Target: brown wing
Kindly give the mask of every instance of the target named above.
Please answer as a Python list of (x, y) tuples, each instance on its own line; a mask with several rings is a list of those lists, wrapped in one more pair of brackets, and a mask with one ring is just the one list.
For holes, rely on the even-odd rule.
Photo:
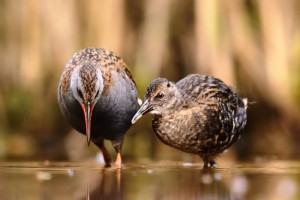
[(204, 103), (209, 104), (221, 103), (226, 102), (235, 105), (237, 102), (237, 94), (232, 88), (228, 87), (225, 83), (218, 79), (210, 76), (195, 74), (193, 74), (188, 76), (176, 83), (176, 86), (182, 91), (184, 95), (188, 96), (189, 102), (187, 102), (189, 105), (194, 106)]

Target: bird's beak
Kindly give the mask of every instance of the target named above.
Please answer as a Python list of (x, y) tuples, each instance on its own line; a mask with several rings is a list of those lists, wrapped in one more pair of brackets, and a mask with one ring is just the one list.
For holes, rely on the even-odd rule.
[(87, 142), (88, 146), (90, 144), (91, 128), (91, 123), (92, 111), (94, 107), (93, 105), (92, 107), (90, 102), (86, 103), (88, 104), (83, 103), (82, 106), (82, 107), (84, 114), (85, 122), (86, 130)]
[(153, 110), (153, 108), (150, 102), (148, 102), (150, 101), (146, 99), (143, 104), (137, 112), (132, 119), (131, 123), (132, 121), (132, 125), (133, 124), (141, 117), (145, 114)]

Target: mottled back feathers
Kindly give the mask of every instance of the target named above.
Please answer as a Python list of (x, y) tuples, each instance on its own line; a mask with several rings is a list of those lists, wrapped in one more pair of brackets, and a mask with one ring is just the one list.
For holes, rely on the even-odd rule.
[(61, 84), (63, 93), (66, 93), (69, 87), (70, 81), (70, 75), (74, 67), (84, 64), (88, 64), (87, 61), (98, 66), (102, 73), (104, 82), (104, 86), (103, 95), (107, 95), (109, 88), (113, 83), (111, 76), (111, 70), (115, 70), (122, 76), (126, 75), (135, 83), (132, 77), (131, 71), (130, 70), (121, 57), (118, 56), (113, 52), (100, 48), (86, 48), (76, 53), (70, 60), (65, 69), (64, 73), (66, 78), (62, 80)]

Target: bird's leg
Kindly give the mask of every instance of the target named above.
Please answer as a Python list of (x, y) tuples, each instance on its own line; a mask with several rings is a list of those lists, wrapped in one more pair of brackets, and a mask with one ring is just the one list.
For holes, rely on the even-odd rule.
[(100, 149), (103, 155), (105, 163), (105, 167), (110, 167), (111, 165), (111, 157), (109, 153), (105, 147), (104, 145), (104, 141), (102, 139), (100, 140), (94, 141), (94, 142)]
[(200, 155), (200, 156), (202, 159), (204, 164), (203, 167), (204, 169), (211, 168), (216, 168), (218, 165), (214, 159), (212, 158), (215, 156), (211, 155)]
[(99, 149), (101, 149), (105, 162), (105, 167), (111, 167), (111, 157), (104, 145)]
[(210, 167), (212, 168), (216, 168), (217, 167), (217, 163), (212, 159), (210, 159), (209, 162)]
[(204, 164), (203, 168), (205, 168), (205, 169), (209, 167), (209, 162), (207, 158), (205, 157), (202, 158)]
[(118, 168), (121, 168), (122, 161), (121, 152), (122, 147), (123, 143), (123, 139), (119, 140), (116, 140), (112, 141), (112, 144), (117, 153), (116, 157), (115, 164)]
[(217, 163), (211, 158), (209, 156), (207, 157), (208, 156), (205, 156), (201, 157), (204, 163), (203, 169), (204, 168), (216, 168), (217, 167)]

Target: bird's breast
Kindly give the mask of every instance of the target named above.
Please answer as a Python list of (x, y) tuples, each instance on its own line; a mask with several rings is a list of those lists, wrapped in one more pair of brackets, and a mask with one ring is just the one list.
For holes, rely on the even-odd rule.
[(203, 132), (203, 128), (205, 124), (200, 119), (198, 120), (195, 119), (191, 110), (183, 110), (185, 111), (180, 111), (170, 115), (164, 116), (154, 116), (152, 123), (153, 129), (155, 133), (161, 141), (168, 145), (186, 152), (197, 153), (202, 144), (201, 137), (201, 133)]
[(92, 130), (94, 126), (96, 136), (103, 137), (106, 139), (120, 139), (128, 129), (131, 125), (131, 120), (134, 115), (139, 108), (137, 98), (138, 100), (137, 91), (132, 81), (128, 79), (121, 77), (116, 73), (112, 73), (112, 77), (113, 81), (112, 85), (109, 87), (109, 91), (106, 95), (102, 95), (98, 100), (96, 104), (93, 112), (92, 125)]

